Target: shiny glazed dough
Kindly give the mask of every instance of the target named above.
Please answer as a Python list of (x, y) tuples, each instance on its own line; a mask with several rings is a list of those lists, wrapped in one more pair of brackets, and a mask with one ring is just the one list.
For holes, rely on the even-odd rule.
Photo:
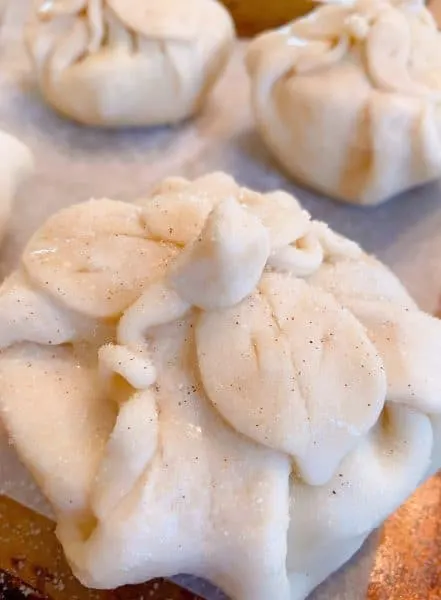
[(421, 0), (358, 0), (350, 3), (325, 4), (307, 16), (297, 20), (282, 29), (264, 34), (251, 43), (247, 57), (248, 68), (252, 84), (252, 99), (257, 125), (265, 141), (283, 166), (294, 178), (320, 192), (343, 201), (365, 205), (378, 204), (401, 192), (441, 176), (441, 35), (434, 20)]
[(353, 555), (369, 534), (441, 465), (440, 443), (441, 393), (441, 324), (420, 311), (393, 273), (350, 241), (310, 218), (294, 198), (283, 192), (260, 194), (241, 187), (225, 174), (215, 174), (190, 182), (176, 177), (163, 182), (149, 197), (134, 204), (99, 199), (72, 207), (50, 218), (28, 243), (19, 268), (0, 288), (0, 415), (17, 450), (55, 509), (58, 535), (75, 575), (87, 586), (105, 589), (185, 572), (211, 580), (234, 600), (304, 600), (311, 590)]
[(215, 0), (149, 0), (142, 2), (138, 0), (38, 0), (34, 18), (27, 31), (28, 48), (35, 67), (41, 92), (47, 102), (64, 115), (87, 125), (116, 127), (121, 126), (152, 125), (175, 123), (192, 115), (198, 111), (226, 64), (234, 38), (234, 25), (227, 11)]
[(4, 132), (0, 131), (0, 155), (2, 166), (0, 177), (0, 241), (4, 238), (14, 199), (20, 185), (31, 173), (33, 169), (33, 158), (29, 149), (22, 143), (12, 136)]

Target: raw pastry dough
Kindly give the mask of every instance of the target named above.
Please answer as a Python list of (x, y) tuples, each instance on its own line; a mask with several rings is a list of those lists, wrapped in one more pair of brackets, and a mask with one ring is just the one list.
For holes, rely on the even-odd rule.
[(37, 0), (36, 16), (27, 33), (28, 45), (43, 96), (59, 112), (84, 124), (99, 126), (127, 126), (169, 124), (185, 119), (198, 111), (225, 66), (234, 38), (234, 26), (228, 11), (215, 0), (72, 0)]
[(0, 131), (0, 154), (2, 165), (0, 177), (0, 242), (4, 236), (11, 211), (14, 198), (21, 183), (29, 176), (33, 169), (33, 158), (28, 148), (18, 140), (12, 136), (4, 132)]
[(160, 185), (150, 197), (135, 204), (99, 199), (64, 210), (47, 222), (26, 247), (20, 268), (0, 289), (0, 415), (18, 451), (53, 506), (58, 522), (58, 535), (75, 574), (89, 587), (108, 588), (186, 572), (211, 580), (235, 600), (303, 600), (313, 588), (349, 559), (374, 529), (411, 494), (418, 484), (440, 467), (441, 371), (441, 323), (420, 311), (395, 276), (356, 245), (310, 217), (293, 198), (281, 191), (263, 195), (240, 187), (226, 175), (216, 174), (191, 182), (175, 178)]
[(441, 34), (422, 0), (359, 0), (354, 2), (323, 5), (309, 15), (293, 22), (284, 28), (264, 34), (251, 43), (247, 57), (248, 68), (252, 82), (252, 99), (258, 128), (267, 144), (286, 170), (296, 179), (321, 192), (343, 201), (366, 205), (378, 204), (403, 191), (441, 176)]

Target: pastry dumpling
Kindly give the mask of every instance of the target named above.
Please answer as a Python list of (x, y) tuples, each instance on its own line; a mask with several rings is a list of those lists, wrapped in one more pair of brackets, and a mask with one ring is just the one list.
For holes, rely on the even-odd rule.
[(0, 176), (0, 241), (3, 239), (11, 211), (14, 198), (21, 183), (29, 176), (33, 169), (33, 158), (29, 149), (21, 142), (14, 137), (4, 132), (0, 131), (0, 154), (2, 165)]
[(226, 64), (234, 38), (234, 26), (228, 11), (216, 0), (63, 0), (37, 0), (36, 14), (28, 29), (27, 36), (28, 46), (36, 71), (39, 86), (46, 101), (62, 114), (84, 124), (109, 127), (168, 124), (178, 122), (197, 112)]
[(133, 205), (101, 199), (74, 206), (52, 217), (29, 242), (18, 271), (0, 288), (0, 415), (12, 442), (53, 506), (58, 522), (57, 533), (76, 576), (87, 586), (105, 589), (185, 572), (210, 580), (236, 600), (304, 600), (310, 591), (354, 554), (372, 530), (402, 503), (427, 476), (440, 468), (441, 368), (441, 323), (420, 311), (393, 274), (357, 246), (310, 217), (291, 196), (281, 191), (263, 195), (241, 187), (225, 174), (214, 174), (192, 182), (175, 178), (162, 183), (151, 196)]
[(286, 171), (299, 181), (320, 192), (342, 201), (365, 205), (378, 204), (408, 189), (441, 176), (441, 34), (422, 0), (358, 0), (354, 2), (323, 5), (310, 14), (278, 30), (263, 34), (251, 43), (246, 57), (252, 86), (252, 99), (257, 125), (263, 138)]

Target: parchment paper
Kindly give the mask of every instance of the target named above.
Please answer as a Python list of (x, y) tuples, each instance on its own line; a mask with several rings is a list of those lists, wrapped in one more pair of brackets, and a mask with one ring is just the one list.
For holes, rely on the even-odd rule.
[[(196, 121), (177, 127), (151, 130), (105, 131), (81, 127), (59, 117), (40, 99), (23, 44), (22, 31), (29, 0), (10, 0), (6, 5), (0, 37), (0, 127), (18, 137), (30, 146), (36, 157), (37, 171), (34, 177), (20, 192), (8, 234), (0, 253), (0, 280), (16, 265), (24, 244), (34, 230), (51, 214), (62, 207), (94, 197), (106, 197), (130, 201), (145, 195), (156, 182), (167, 175), (180, 175), (190, 178), (215, 170), (223, 170), (232, 174), (242, 184), (261, 191), (282, 188), (296, 195), (315, 218), (326, 221), (335, 229), (359, 242), (366, 250), (374, 253), (398, 274), (424, 310), (437, 312), (441, 283), (441, 192), (439, 183), (420, 188), (376, 209), (359, 209), (338, 204), (293, 185), (280, 173), (254, 130), (249, 107), (249, 90), (242, 60), (244, 42), (240, 43), (228, 70), (204, 112)], [(16, 457), (5, 436), (0, 432), (0, 493), (6, 494), (45, 514), (50, 514), (49, 509)], [(314, 600), (360, 600), (364, 598), (373, 555), (371, 542), (351, 564), (314, 594)], [(186, 578), (184, 584), (211, 599), (222, 597), (208, 587), (203, 587), (192, 579)], [(0, 0), (0, 14), (6, 1)]]

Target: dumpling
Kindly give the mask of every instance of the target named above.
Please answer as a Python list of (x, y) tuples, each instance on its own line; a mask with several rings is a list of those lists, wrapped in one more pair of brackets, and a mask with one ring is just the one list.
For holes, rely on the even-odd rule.
[(364, 205), (376, 205), (406, 190), (438, 178), (441, 174), (441, 36), (434, 20), (422, 1), (357, 0), (352, 2), (322, 5), (310, 14), (278, 30), (263, 34), (251, 43), (247, 56), (247, 63), (252, 85), (252, 100), (258, 129), (274, 155), (293, 178), (318, 191), (341, 201)]
[(29, 149), (22, 143), (14, 137), (4, 132), (0, 131), (0, 154), (2, 165), (0, 177), (0, 241), (3, 239), (9, 219), (14, 199), (21, 183), (29, 176), (33, 169), (33, 158)]
[(233, 22), (227, 10), (215, 0), (86, 0), (38, 0), (39, 7), (27, 32), (28, 47), (33, 61), (42, 95), (51, 106), (64, 115), (84, 124), (109, 127), (172, 124), (191, 116), (199, 110), (227, 62), (235, 35)]
[(310, 218), (294, 198), (283, 192), (260, 194), (238, 186), (231, 177), (218, 173), (191, 182), (175, 178), (162, 183), (149, 197), (132, 205), (101, 199), (71, 207), (48, 220), (25, 249), (19, 270), (0, 288), (0, 414), (11, 440), (53, 507), (58, 520), (57, 533), (75, 575), (88, 587), (108, 588), (186, 573), (209, 579), (235, 600), (304, 600), (311, 590), (349, 559), (369, 536), (429, 475), (440, 468), (441, 368), (441, 322), (421, 312), (394, 275), (357, 245)]

